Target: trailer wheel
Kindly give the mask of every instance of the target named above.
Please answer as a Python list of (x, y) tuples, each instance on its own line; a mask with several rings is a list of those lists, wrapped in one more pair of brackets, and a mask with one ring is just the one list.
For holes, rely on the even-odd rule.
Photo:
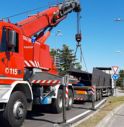
[(109, 87), (109, 96), (111, 96), (111, 89)]
[(6, 106), (5, 111), (3, 113), (3, 125), (6, 127), (20, 127), (23, 123), (27, 113), (27, 101), (25, 96), (22, 92), (18, 91), (15, 92), (14, 91), (10, 97), (9, 101)]
[(99, 88), (98, 93), (98, 100), (101, 100), (101, 92)]
[(109, 90), (111, 91), (111, 95), (109, 96), (113, 96), (114, 94), (114, 89), (112, 88)]
[(54, 109), (52, 109), (54, 113), (61, 113), (62, 111), (62, 107), (63, 109), (62, 104), (62, 89), (59, 89), (58, 93), (57, 98), (53, 100), (52, 107)]
[(102, 98), (102, 90), (100, 89), (99, 93), (100, 91), (100, 101)]
[(96, 101), (100, 100), (99, 99), (99, 94), (97, 89), (96, 91)]
[(110, 93), (110, 89), (108, 87), (107, 89), (107, 97), (109, 97)]
[(74, 99), (73, 93), (71, 89), (69, 89), (68, 101), (66, 102), (68, 103), (67, 106), (67, 110), (70, 110), (72, 107)]
[(96, 92), (96, 101), (99, 101), (100, 99), (100, 92), (99, 88)]

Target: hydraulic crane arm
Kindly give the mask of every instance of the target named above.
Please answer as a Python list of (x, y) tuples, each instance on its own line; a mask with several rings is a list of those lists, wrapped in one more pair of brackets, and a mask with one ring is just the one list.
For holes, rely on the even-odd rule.
[(37, 33), (44, 30), (45, 29), (52, 26), (55, 26), (67, 16), (67, 14), (71, 12), (72, 11), (78, 12), (82, 9), (80, 9), (80, 5), (79, 0), (65, 0), (64, 2), (60, 4), (50, 8), (44, 11), (31, 16), (26, 19), (22, 21), (17, 23), (17, 27), (18, 25), (22, 30), (24, 35), (28, 37), (31, 37)]

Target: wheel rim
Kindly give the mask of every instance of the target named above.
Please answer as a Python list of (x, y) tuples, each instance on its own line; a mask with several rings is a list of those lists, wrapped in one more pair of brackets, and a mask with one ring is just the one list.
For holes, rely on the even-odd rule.
[(70, 98), (69, 96), (69, 106), (71, 106), (73, 101), (71, 96)]
[(24, 104), (20, 101), (16, 101), (13, 108), (13, 113), (15, 118), (19, 120), (19, 119), (23, 118), (24, 114)]
[(59, 108), (62, 108), (62, 98), (60, 96), (59, 101)]

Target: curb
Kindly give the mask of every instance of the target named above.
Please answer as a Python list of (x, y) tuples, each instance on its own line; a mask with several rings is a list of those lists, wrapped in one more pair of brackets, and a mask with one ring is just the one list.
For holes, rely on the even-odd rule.
[(117, 113), (119, 109), (120, 110), (124, 105), (123, 103), (122, 105), (121, 105), (118, 107), (112, 110), (108, 115), (103, 118), (104, 119), (100, 121), (96, 126), (97, 127), (106, 127), (109, 121), (111, 120), (115, 113)]

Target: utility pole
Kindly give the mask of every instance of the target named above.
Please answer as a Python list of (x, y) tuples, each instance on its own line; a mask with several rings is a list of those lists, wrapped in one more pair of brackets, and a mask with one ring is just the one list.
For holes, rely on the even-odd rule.
[[(54, 58), (54, 62), (58, 70), (59, 68), (60, 70), (60, 63), (59, 52), (60, 50), (56, 48), (58, 47), (55, 47), (55, 53), (56, 51)], [(55, 42), (57, 46), (58, 41), (57, 38), (58, 36), (62, 36), (61, 30), (58, 30), (55, 35), (55, 40), (56, 38)]]
[(114, 80), (115, 92), (115, 97), (116, 95), (116, 80)]

